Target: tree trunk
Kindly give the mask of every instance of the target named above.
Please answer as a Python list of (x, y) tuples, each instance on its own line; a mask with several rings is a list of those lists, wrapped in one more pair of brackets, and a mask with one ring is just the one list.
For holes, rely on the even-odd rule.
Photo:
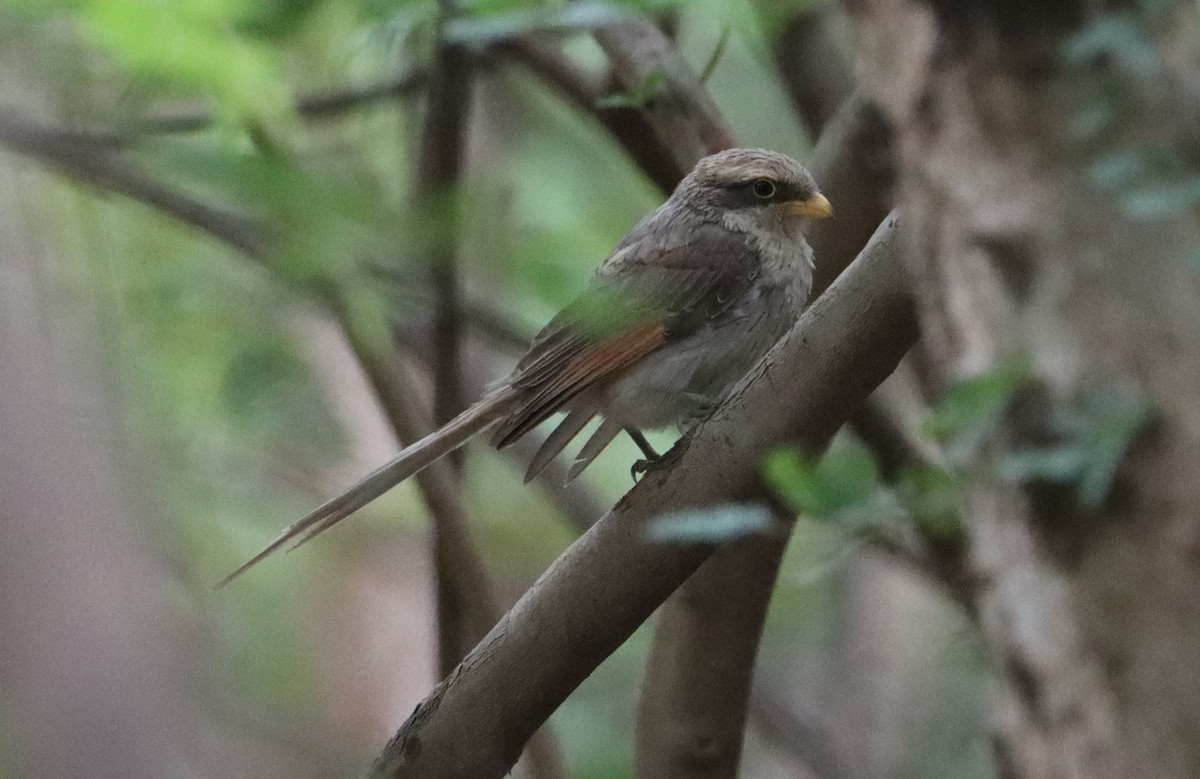
[[(1183, 106), (1196, 105), (1187, 81), (1195, 72), (1195, 4), (1186, 3), (1152, 14), (1145, 5), (1117, 14), (1102, 9), (1104, 2), (846, 2), (868, 57), (864, 81), (895, 122), (902, 161), (901, 208), (913, 238), (908, 259), (916, 288), (931, 390), (1017, 357), (1027, 359), (1032, 375), (996, 432), (971, 464), (972, 478), (962, 500), (974, 585), (970, 598), (999, 675), (994, 743), (1002, 777), (1192, 777), (1200, 775), (1200, 569), (1200, 301), (1194, 257), (1197, 243), (1195, 200), (1171, 200), (1197, 176), (1194, 137)], [(1097, 397), (1150, 412), (1110, 479), (1085, 484), (1085, 475), (997, 468), (1033, 446), (1080, 449), (1078, 424)], [(1166, 158), (1149, 172), (1138, 167), (1151, 148)]]

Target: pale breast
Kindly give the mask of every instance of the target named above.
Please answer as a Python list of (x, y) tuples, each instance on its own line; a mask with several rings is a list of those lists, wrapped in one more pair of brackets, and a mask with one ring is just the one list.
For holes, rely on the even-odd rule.
[(650, 429), (683, 423), (707, 412), (742, 377), (799, 318), (811, 289), (813, 266), (811, 249), (802, 241), (758, 242), (763, 262), (753, 283), (741, 300), (720, 319), (709, 322), (688, 336), (653, 353), (607, 390), (602, 405), (605, 416), (624, 425)]

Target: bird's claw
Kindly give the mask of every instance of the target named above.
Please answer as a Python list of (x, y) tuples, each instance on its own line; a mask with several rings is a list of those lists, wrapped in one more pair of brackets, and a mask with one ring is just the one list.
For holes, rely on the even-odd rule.
[(633, 480), (636, 484), (641, 476), (652, 471), (666, 468), (673, 464), (679, 457), (679, 452), (676, 446), (664, 453), (652, 458), (644, 458), (636, 461), (631, 465), (630, 472)]

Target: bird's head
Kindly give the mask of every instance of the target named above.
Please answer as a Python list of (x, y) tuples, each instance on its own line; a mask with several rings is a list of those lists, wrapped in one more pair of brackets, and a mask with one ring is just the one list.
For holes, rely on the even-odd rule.
[(731, 149), (702, 158), (678, 186), (671, 198), (679, 203), (713, 215), (730, 225), (747, 228), (779, 226), (786, 229), (803, 220), (832, 217), (832, 205), (819, 191), (810, 173), (800, 164), (784, 154), (760, 149)]

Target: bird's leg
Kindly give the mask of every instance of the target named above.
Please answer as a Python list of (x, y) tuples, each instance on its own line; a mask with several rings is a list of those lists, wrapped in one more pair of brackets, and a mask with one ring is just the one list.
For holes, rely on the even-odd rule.
[(646, 459), (651, 460), (657, 460), (660, 456), (654, 449), (640, 430), (632, 426), (623, 428), (625, 431), (642, 452)]
[(678, 460), (682, 452), (682, 447), (675, 446), (656, 458), (637, 460), (631, 467), (631, 475), (636, 483), (640, 476), (652, 471), (664, 468), (669, 468), (674, 462)]
[(658, 454), (639, 430), (632, 427), (626, 427), (625, 430), (630, 437), (642, 451), (646, 458), (634, 461), (630, 470), (631, 476), (636, 483), (639, 476), (668, 462), (672, 459), (671, 450), (664, 454)]

